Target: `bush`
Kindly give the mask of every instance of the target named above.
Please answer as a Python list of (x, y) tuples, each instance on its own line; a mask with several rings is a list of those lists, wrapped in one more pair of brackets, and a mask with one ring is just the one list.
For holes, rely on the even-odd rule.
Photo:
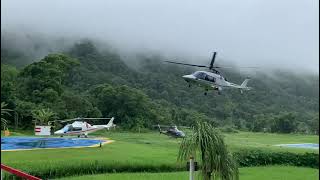
[(301, 166), (315, 168), (319, 168), (319, 154), (314, 153), (310, 153), (300, 154), (288, 152), (273, 152), (258, 150), (241, 150), (239, 151), (234, 153), (234, 156), (237, 160), (240, 166), (244, 167), (248, 166), (273, 165), (284, 165)]

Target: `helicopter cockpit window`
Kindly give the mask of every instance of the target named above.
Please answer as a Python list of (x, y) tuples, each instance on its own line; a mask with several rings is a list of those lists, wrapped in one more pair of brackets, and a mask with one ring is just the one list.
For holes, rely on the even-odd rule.
[(81, 131), (83, 129), (80, 127), (73, 127), (72, 131)]
[(64, 132), (67, 132), (72, 130), (72, 125), (70, 124), (68, 125), (66, 125), (63, 129)]
[(198, 74), (201, 72), (194, 72), (192, 75), (198, 78)]
[(208, 81), (215, 82), (215, 78), (211, 76), (208, 75), (207, 74), (205, 79)]
[(75, 131), (80, 131), (83, 129), (80, 127), (74, 127), (71, 125), (66, 125), (63, 129), (64, 132)]
[(193, 74), (196, 78), (201, 79), (205, 79), (206, 74), (202, 72), (196, 72)]

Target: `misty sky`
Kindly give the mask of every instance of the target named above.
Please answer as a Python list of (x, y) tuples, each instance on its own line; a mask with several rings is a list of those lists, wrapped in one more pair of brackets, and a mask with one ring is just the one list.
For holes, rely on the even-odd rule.
[(293, 68), (302, 67), (319, 73), (319, 0), (219, 0), (197, 1), (185, 0), (181, 1), (163, 0), (154, 1), (146, 0), (50, 0), (30, 0), (26, 1), (10, 0), (1, 0), (1, 30), (18, 31), (27, 31), (32, 30), (53, 35), (74, 36), (85, 36), (92, 37), (107, 41), (117, 47), (127, 51), (145, 51), (150, 50), (162, 53), (171, 57), (189, 56), (193, 59), (209, 61), (213, 51), (218, 51), (217, 60), (226, 60), (234, 62), (239, 66), (282, 67)]

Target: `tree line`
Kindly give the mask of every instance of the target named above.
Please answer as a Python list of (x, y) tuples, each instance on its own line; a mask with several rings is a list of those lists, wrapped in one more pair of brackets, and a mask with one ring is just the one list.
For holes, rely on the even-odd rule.
[[(21, 67), (15, 66), (17, 57), (24, 57), (14, 49), (5, 49), (6, 54), (1, 54), (1, 61), (7, 63), (1, 63), (1, 102), (8, 103), (7, 107), (18, 113), (18, 122), (13, 116), (5, 115), (9, 126), (17, 125), (21, 128), (32, 128), (32, 121), (35, 117), (33, 112), (40, 109), (49, 109), (55, 114), (54, 118), (62, 119), (80, 117), (107, 117), (114, 116), (117, 122), (122, 128), (131, 130), (149, 128), (154, 124), (175, 124), (189, 126), (193, 125), (195, 121), (201, 119), (215, 126), (224, 126), (236, 129), (260, 132), (271, 132), (290, 133), (294, 132), (318, 134), (319, 130), (319, 100), (318, 77), (310, 76), (298, 76), (288, 72), (274, 72), (272, 77), (262, 73), (258, 73), (249, 84), (255, 90), (242, 94), (237, 91), (226, 91), (221, 96), (211, 91), (207, 96), (203, 96), (203, 89), (195, 87), (189, 87), (180, 76), (190, 73), (196, 69), (171, 65), (162, 63), (164, 59), (158, 55), (149, 56), (141, 55), (134, 58), (139, 66), (133, 68), (127, 60), (122, 59), (120, 55), (108, 49), (99, 50), (91, 40), (83, 40), (66, 49), (62, 52), (50, 54), (39, 60)], [(225, 70), (224, 75), (233, 82), (241, 82), (244, 78), (239, 74)]]

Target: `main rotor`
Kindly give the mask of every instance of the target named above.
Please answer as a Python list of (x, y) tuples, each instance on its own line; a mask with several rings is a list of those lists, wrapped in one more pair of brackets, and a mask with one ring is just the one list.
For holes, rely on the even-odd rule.
[(48, 124), (50, 124), (54, 122), (64, 123), (67, 122), (74, 121), (78, 121), (93, 120), (108, 120), (113, 118), (90, 118), (76, 117), (78, 118), (67, 119), (61, 120), (57, 120), (49, 121)]
[[(219, 66), (214, 66), (215, 59), (217, 54), (217, 52), (213, 52), (213, 55), (209, 66), (205, 65), (190, 64), (186, 63), (182, 63), (171, 61), (164, 61), (169, 63), (176, 64), (190, 66), (205, 68), (208, 68), (210, 71), (215, 72), (219, 72), (215, 69), (228, 68), (233, 68), (235, 67)], [(241, 68), (257, 68), (255, 67), (238, 67)]]

